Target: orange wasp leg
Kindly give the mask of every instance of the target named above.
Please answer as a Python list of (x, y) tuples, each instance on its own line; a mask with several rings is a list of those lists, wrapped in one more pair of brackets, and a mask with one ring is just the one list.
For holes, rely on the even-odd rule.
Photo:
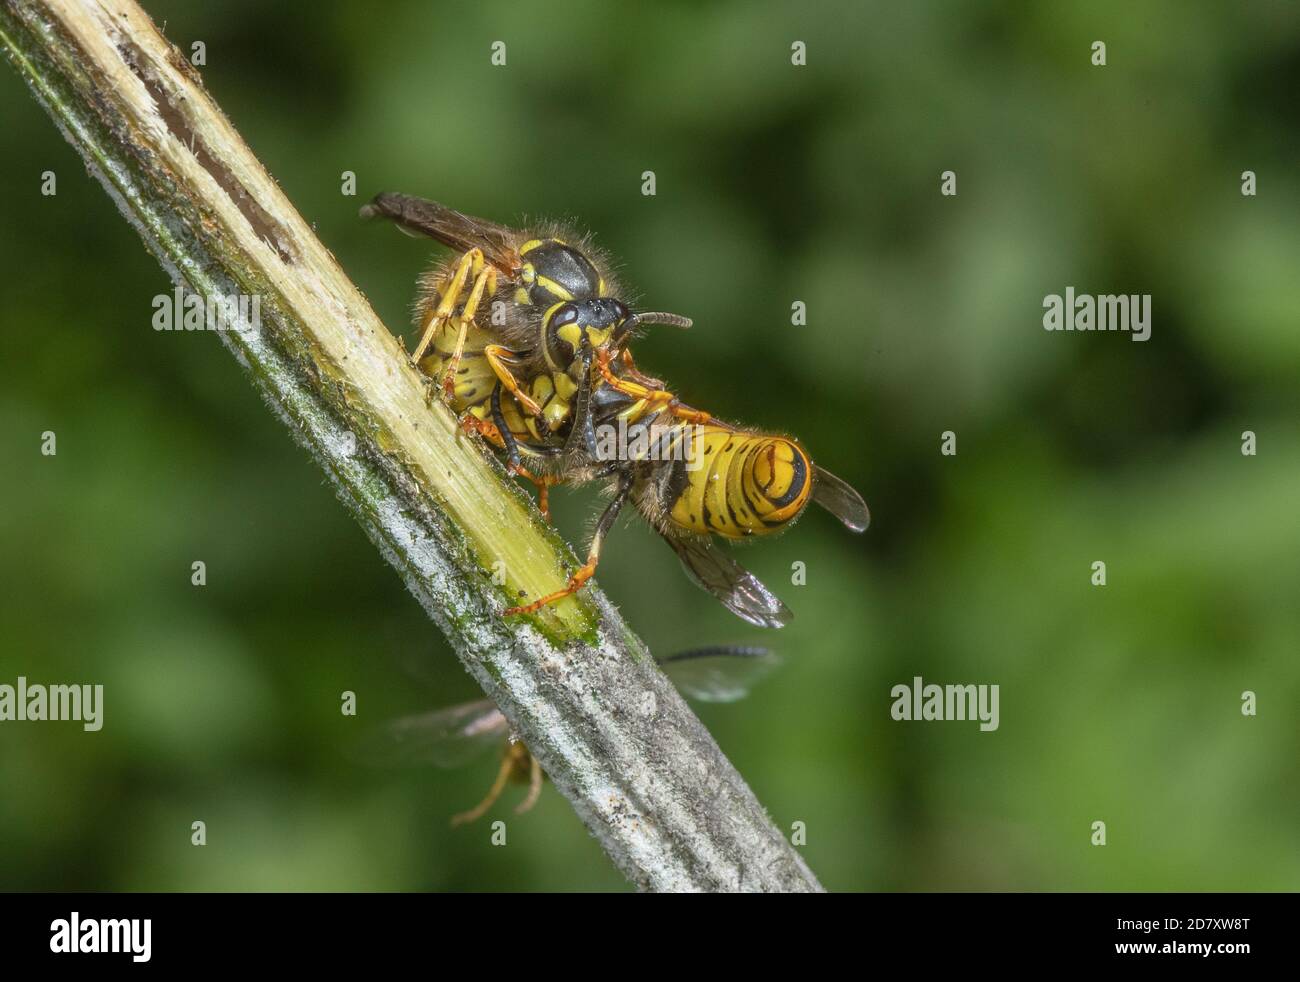
[(550, 524), (549, 497), (549, 491), (550, 487), (562, 484), (563, 480), (559, 477), (548, 475), (535, 475), (521, 465), (511, 464), (507, 468), (511, 473), (521, 477), (533, 484), (537, 490), (538, 496), (538, 506), (545, 521)]
[(605, 383), (617, 391), (643, 401), (650, 407), (663, 406), (674, 416), (685, 421), (698, 424), (706, 423), (714, 418), (709, 413), (691, 408), (681, 403), (674, 394), (666, 390), (653, 389), (619, 378), (613, 374), (609, 367), (613, 355), (608, 348), (601, 348), (597, 354), (597, 368)]
[(662, 387), (662, 383), (645, 375), (639, 371), (635, 365), (630, 349), (624, 348), (621, 352), (623, 366), (626, 374), (635, 381), (650, 388), (654, 388), (652, 384)]
[(571, 576), (565, 588), (546, 595), (528, 604), (506, 609), (501, 616), (532, 613), (545, 606), (577, 592), (593, 576), (598, 564), (603, 540), (613, 525), (623, 505), (630, 493), (632, 485), (632, 475), (628, 473), (622, 477), (616, 494), (600, 517), (590, 546), (586, 563)]
[(542, 408), (529, 396), (523, 392), (519, 382), (505, 363), (507, 358), (511, 353), (509, 349), (499, 344), (488, 344), (482, 352), (502, 385), (529, 415), (541, 418)]
[(496, 426), (490, 421), (478, 418), (471, 413), (467, 412), (459, 419), (461, 430), (467, 433), (477, 433), (491, 443), (499, 448), (504, 448), (504, 442)]
[(513, 763), (509, 754), (505, 754), (496, 778), (486, 796), (480, 803), (470, 810), (454, 815), (451, 820), (452, 827), (475, 821), (483, 815), (495, 802), (500, 796), (506, 785), (510, 775)]
[[(550, 522), (549, 503), (549, 487), (564, 484), (563, 477), (551, 475), (535, 475), (521, 464), (509, 461), (506, 468), (510, 473), (526, 479), (536, 487), (538, 492), (538, 505), (544, 519)], [(478, 418), (471, 413), (465, 413), (459, 421), (463, 431), (469, 433), (477, 433), (493, 445), (501, 449), (506, 449), (506, 441), (502, 438), (499, 428), (492, 422)]]
[(540, 765), (535, 757), (530, 757), (529, 788), (526, 798), (515, 808), (515, 814), (522, 815), (529, 811), (537, 802), (541, 793), (543, 782), (543, 773)]

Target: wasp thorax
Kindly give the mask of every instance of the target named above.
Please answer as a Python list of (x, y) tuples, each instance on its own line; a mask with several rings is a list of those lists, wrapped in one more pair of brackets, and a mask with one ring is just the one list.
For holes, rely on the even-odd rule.
[(605, 291), (605, 283), (599, 272), (580, 251), (557, 239), (538, 239), (524, 244), (519, 251), (523, 263), (518, 276), (523, 285), (520, 289), (520, 301), (539, 306), (548, 306), (557, 302), (577, 300), (601, 296)]

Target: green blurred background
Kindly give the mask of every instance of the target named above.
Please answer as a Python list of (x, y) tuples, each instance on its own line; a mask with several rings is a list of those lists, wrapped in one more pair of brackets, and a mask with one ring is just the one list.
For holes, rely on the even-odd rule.
[[(854, 538), (821, 512), (740, 556), (791, 605), (794, 624), (771, 636), (747, 627), (684, 578), (673, 555), (639, 524), (619, 524), (599, 582), (657, 653), (713, 642), (768, 642), (786, 663), (745, 702), (700, 713), (781, 827), (807, 823), (806, 859), (832, 890), (1276, 890), (1300, 888), (1300, 520), (1300, 324), (1300, 10), (1293, 2), (973, 4), (584, 3), (356, 4), (146, 2), (180, 47), (205, 42), (207, 87), (390, 326), (406, 331), (413, 284), (435, 248), (357, 220), (357, 205), (380, 189), (419, 193), (487, 217), (570, 216), (594, 230), (646, 304), (693, 315), (693, 332), (655, 331), (638, 345), (638, 360), (692, 402), (729, 418), (794, 433), (872, 504), (874, 527)], [(0, 728), (0, 888), (215, 890), (627, 889), (563, 799), (549, 786), (533, 814), (515, 820), (512, 789), (492, 816), (508, 819), (508, 846), (492, 847), (487, 823), (450, 830), (448, 816), (478, 801), (496, 770), (491, 756), (456, 771), (365, 769), (346, 755), (365, 724), (478, 695), (444, 642), (214, 336), (153, 332), (151, 299), (172, 286), (10, 68), (0, 82), (0, 261), (7, 272), (0, 346), (1, 679), (105, 684), (105, 729), (11, 723)], [(1153, 294), (1153, 338), (1047, 333), (1040, 327), (1044, 295), (1079, 290)], [(889, 687), (913, 678), (1001, 685), (1001, 727), (891, 721)], [(557, 521), (571, 540), (583, 540), (595, 494), (557, 493)], [(359, 693), (359, 718), (339, 715), (342, 690)], [(940, 172), (958, 173), (958, 197), (939, 196)], [(1108, 563), (1109, 586), (1090, 586), (1090, 563)], [(58, 456), (39, 455), (41, 431), (57, 432)], [(940, 456), (941, 431), (958, 433), (958, 456)], [(790, 65), (791, 41), (807, 42), (808, 67)], [(189, 585), (193, 560), (207, 562), (207, 588)], [(1109, 65), (1092, 68), (1089, 46), (1107, 41)], [(39, 195), (43, 170), (58, 173), (58, 196)], [(793, 300), (808, 303), (808, 326), (790, 326)], [(1258, 173), (1258, 197), (1240, 195), (1244, 169)], [(492, 41), (508, 43), (507, 67), (489, 64)], [(1090, 846), (1093, 821), (1107, 822), (1109, 845)], [(190, 846), (190, 822), (202, 819), (209, 845)], [(641, 171), (657, 172), (657, 196), (641, 196)], [(1239, 452), (1245, 429), (1258, 434), (1258, 457)], [(1239, 711), (1245, 689), (1258, 693), (1258, 717)], [(794, 560), (808, 564), (807, 586), (789, 584)], [(357, 173), (358, 197), (339, 194), (346, 170)]]

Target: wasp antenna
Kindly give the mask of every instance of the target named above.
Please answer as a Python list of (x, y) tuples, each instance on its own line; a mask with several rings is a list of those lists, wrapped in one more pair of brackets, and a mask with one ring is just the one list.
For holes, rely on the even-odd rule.
[(694, 322), (688, 317), (667, 312), (645, 312), (635, 314), (635, 321), (640, 324), (657, 324), (685, 329), (690, 328)]
[(690, 318), (667, 312), (647, 312), (643, 313), (634, 313), (625, 320), (616, 333), (615, 342), (620, 343), (632, 333), (639, 326), (651, 324), (656, 324), (676, 327), (684, 329), (692, 327), (693, 322)]

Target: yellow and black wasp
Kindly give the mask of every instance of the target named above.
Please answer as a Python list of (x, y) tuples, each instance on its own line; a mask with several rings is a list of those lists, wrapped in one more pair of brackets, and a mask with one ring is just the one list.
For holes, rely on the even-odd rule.
[[(452, 816), (452, 827), (482, 818), (510, 784), (527, 785), (527, 791), (514, 812), (522, 815), (535, 805), (542, 791), (545, 774), (523, 742), (512, 736), (509, 722), (492, 701), (483, 699), (425, 713), (402, 717), (380, 725), (360, 741), (352, 756), (372, 765), (430, 765), (443, 768), (459, 767), (495, 747), (502, 757), (489, 792), (477, 806)], [(726, 703), (744, 698), (753, 686), (779, 664), (779, 657), (767, 648), (725, 645), (690, 650), (657, 660), (682, 695), (695, 702)]]
[[(740, 617), (758, 626), (781, 627), (793, 616), (779, 599), (713, 542), (713, 536), (735, 541), (782, 531), (801, 515), (810, 501), (815, 501), (855, 532), (864, 531), (870, 518), (866, 504), (850, 485), (812, 462), (796, 439), (740, 427), (682, 405), (658, 380), (638, 374), (635, 380), (619, 370), (622, 357), (605, 349), (597, 353), (596, 382), (576, 400), (575, 432), (568, 441), (566, 484), (606, 478), (612, 483), (613, 496), (597, 523), (585, 564), (576, 571), (564, 589), (511, 610), (528, 613), (579, 589), (595, 571), (604, 538), (628, 501), (673, 548), (691, 577)], [(620, 452), (611, 461), (596, 434), (615, 431), (621, 434)]]
[(444, 396), (465, 422), (507, 452), (512, 471), (534, 479), (542, 493), (542, 508), (546, 511), (545, 490), (554, 475), (535, 475), (522, 465), (522, 457), (557, 456), (552, 437), (566, 429), (584, 369), (578, 353), (585, 349), (621, 349), (639, 326), (657, 324), (688, 328), (690, 319), (666, 312), (632, 312), (621, 298), (609, 264), (586, 237), (579, 238), (556, 225), (523, 232), (455, 211), (433, 201), (402, 194), (381, 193), (362, 209), (363, 217), (383, 216), (410, 232), (428, 235), (460, 255), (436, 266), (420, 279), (416, 304), (420, 335), (411, 359), (442, 388)]
[[(666, 313), (634, 313), (619, 298), (606, 262), (585, 239), (564, 238), (557, 230), (517, 231), (409, 195), (381, 194), (362, 210), (363, 215), (380, 215), (462, 252), (460, 258), (424, 277), (418, 306), (421, 337), (412, 359), (437, 380), (464, 422), (505, 452), (511, 470), (537, 483), (544, 513), (547, 486), (607, 479), (614, 495), (597, 523), (587, 558), (563, 589), (504, 611), (506, 615), (528, 613), (577, 591), (594, 574), (604, 539), (628, 500), (677, 552), (689, 574), (738, 616), (758, 626), (780, 627), (793, 617), (784, 604), (713, 542), (713, 536), (736, 540), (786, 529), (815, 500), (856, 532), (869, 523), (868, 508), (854, 489), (811, 461), (795, 439), (734, 426), (683, 404), (662, 382), (638, 371), (626, 343), (642, 324), (690, 325), (688, 318)], [(643, 437), (603, 453), (599, 434), (621, 427), (621, 433)]]

